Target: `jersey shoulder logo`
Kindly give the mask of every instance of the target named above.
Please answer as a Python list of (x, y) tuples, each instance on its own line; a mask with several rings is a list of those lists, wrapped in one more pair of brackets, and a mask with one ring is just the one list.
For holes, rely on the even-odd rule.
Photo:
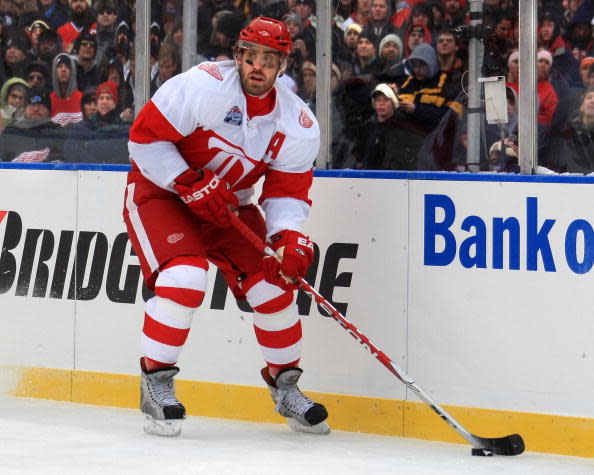
[(313, 124), (313, 121), (308, 114), (305, 109), (302, 108), (300, 114), (299, 119), (299, 123), (302, 127), (307, 128), (311, 128)]
[(223, 78), (218, 67), (214, 63), (204, 62), (199, 65), (198, 64), (198, 69), (200, 69), (206, 72), (215, 78), (221, 81), (223, 80)]
[(243, 117), (241, 110), (238, 106), (234, 106), (229, 109), (224, 119), (224, 122), (230, 124), (230, 125), (241, 126)]

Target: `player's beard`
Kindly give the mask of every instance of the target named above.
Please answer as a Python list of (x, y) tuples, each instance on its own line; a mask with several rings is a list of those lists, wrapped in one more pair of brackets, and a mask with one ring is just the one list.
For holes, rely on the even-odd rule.
[(244, 92), (254, 96), (260, 96), (265, 94), (273, 88), (277, 75), (270, 77), (268, 77), (263, 73), (255, 71), (248, 73), (243, 72), (240, 67), (239, 72), (241, 82)]

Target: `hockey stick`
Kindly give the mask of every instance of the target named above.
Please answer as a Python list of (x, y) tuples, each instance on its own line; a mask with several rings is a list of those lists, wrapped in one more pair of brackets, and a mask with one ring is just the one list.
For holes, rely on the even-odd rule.
[[(395, 376), (411, 390), (451, 427), (472, 446), (472, 455), (490, 456), (494, 454), (511, 456), (523, 453), (525, 446), (522, 438), (519, 433), (497, 438), (485, 438), (474, 435), (464, 428), (460, 423), (435, 401), (411, 378), (401, 369), (382, 351), (377, 347), (306, 281), (301, 277), (297, 277), (296, 280), (300, 288), (311, 295), (317, 303), (375, 358)], [(234, 227), (261, 252), (266, 255), (279, 259), (278, 254), (268, 246), (235, 214), (229, 210), (228, 214)]]

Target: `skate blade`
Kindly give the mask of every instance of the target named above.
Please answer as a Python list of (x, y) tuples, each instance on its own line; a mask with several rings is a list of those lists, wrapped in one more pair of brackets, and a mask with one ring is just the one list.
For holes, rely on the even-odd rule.
[(293, 431), (313, 434), (326, 435), (331, 432), (330, 428), (326, 421), (323, 421), (317, 424), (310, 426), (302, 424), (293, 418), (287, 418), (288, 425)]
[(171, 420), (156, 420), (151, 416), (145, 413), (144, 431), (149, 434), (161, 436), (166, 437), (175, 437), (180, 435), (181, 431), (181, 419)]

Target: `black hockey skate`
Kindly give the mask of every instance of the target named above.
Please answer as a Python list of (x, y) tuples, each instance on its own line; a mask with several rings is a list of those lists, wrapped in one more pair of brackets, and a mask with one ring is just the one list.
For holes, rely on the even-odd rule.
[(144, 361), (141, 357), (140, 408), (145, 417), (144, 430), (148, 433), (162, 436), (173, 437), (178, 436), (181, 432), (181, 422), (185, 417), (185, 407), (175, 398), (175, 386), (174, 377), (179, 372), (179, 368), (174, 366), (147, 371)]
[(330, 429), (326, 421), (328, 414), (325, 407), (321, 404), (314, 402), (302, 393), (297, 385), (297, 383), (302, 373), (302, 369), (295, 367), (288, 367), (281, 370), (275, 379), (271, 378), (267, 366), (261, 370), (262, 376), (269, 388), (272, 398), (276, 405), (275, 410), (282, 416), (287, 418), (287, 421), (292, 430), (302, 432), (317, 434), (330, 434)]

